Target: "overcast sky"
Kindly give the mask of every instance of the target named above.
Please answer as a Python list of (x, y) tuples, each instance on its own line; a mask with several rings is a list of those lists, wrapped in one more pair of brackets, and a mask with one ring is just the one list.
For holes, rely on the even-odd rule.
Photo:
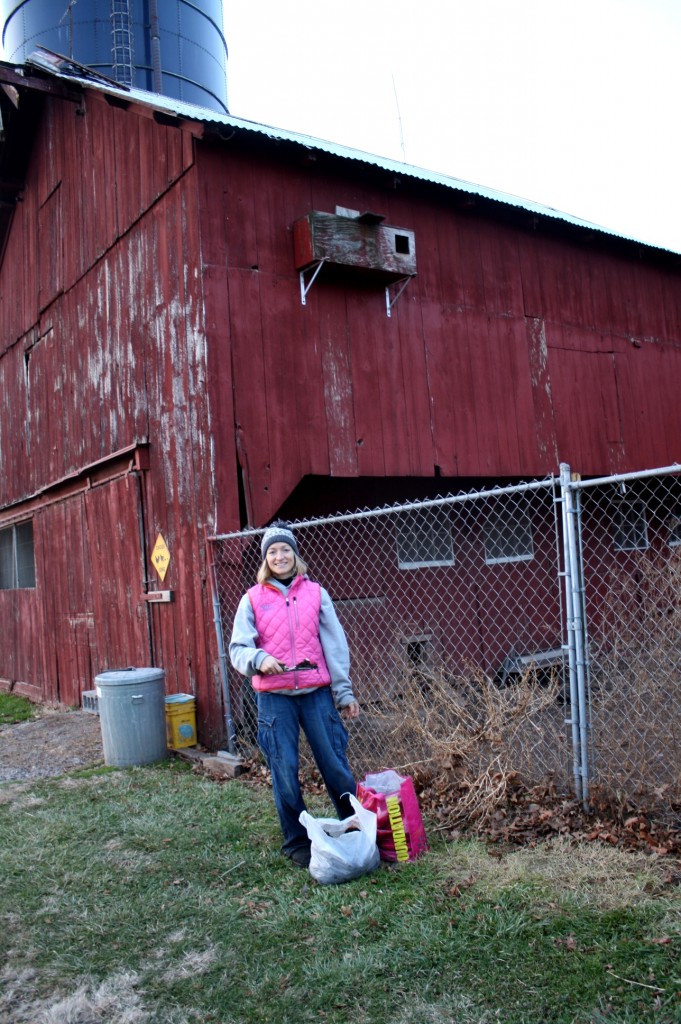
[(658, 246), (681, 252), (681, 200), (679, 120), (679, 68), (681, 64), (681, 0), (355, 0), (224, 0), (225, 30), (228, 46), (228, 101), (233, 115), (322, 138), (411, 163), (533, 200)]

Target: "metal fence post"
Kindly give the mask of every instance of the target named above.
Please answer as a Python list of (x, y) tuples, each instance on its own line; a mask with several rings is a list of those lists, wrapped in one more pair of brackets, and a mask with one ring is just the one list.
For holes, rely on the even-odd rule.
[(570, 467), (566, 464), (560, 464), (562, 531), (565, 590), (570, 706), (570, 717), (565, 723), (571, 727), (573, 774), (576, 795), (578, 799), (582, 799), (582, 786), (579, 723), (579, 712), (576, 651), (574, 621), (572, 575), (572, 565), (568, 540), (569, 530), (568, 521), (568, 499), (570, 476)]
[(224, 642), (217, 576), (212, 543), (211, 539), (207, 538), (208, 560), (208, 568), (211, 587), (214, 621), (218, 651), (219, 668), (222, 688), (225, 727), (227, 735), (227, 748), (229, 753), (235, 755), (237, 751), (236, 746), (236, 733), (232, 715), (227, 664), (227, 655)]
[(570, 679), (571, 713), (570, 723), (572, 728), (576, 794), (587, 810), (589, 793), (588, 724), (586, 692), (586, 643), (583, 594), (584, 590), (583, 568), (580, 556), (581, 543), (578, 539), (579, 493), (573, 484), (569, 464), (560, 463), (561, 490), (563, 501), (563, 516), (566, 580), (566, 598)]
[(582, 499), (581, 478), (573, 481), (574, 505), (574, 520), (576, 543), (576, 552), (579, 582), (577, 592), (579, 600), (582, 642), (581, 646), (582, 662), (581, 668), (580, 711), (580, 732), (582, 759), (586, 773), (586, 790), (583, 798), (588, 802), (590, 785), (594, 770), (593, 755), (593, 727), (591, 703), (591, 680), (589, 623), (586, 604), (586, 575), (584, 565), (582, 520)]

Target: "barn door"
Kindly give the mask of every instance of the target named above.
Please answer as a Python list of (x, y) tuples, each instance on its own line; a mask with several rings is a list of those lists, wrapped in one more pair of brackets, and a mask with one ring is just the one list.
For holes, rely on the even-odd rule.
[(79, 495), (42, 509), (40, 516), (42, 545), (41, 560), (46, 647), (53, 643), (52, 656), (47, 658), (48, 670), (43, 694), (45, 699), (73, 706), (79, 705), (81, 691), (92, 688), (92, 666), (94, 642), (94, 623), (92, 590), (83, 495)]
[(145, 570), (141, 546), (141, 532), (145, 525), (140, 521), (141, 509), (135, 475), (127, 475), (88, 490), (85, 497), (96, 643), (93, 673), (133, 666), (147, 666), (153, 664), (148, 606), (143, 597)]
[(128, 475), (110, 480), (41, 510), (43, 604), (46, 645), (54, 649), (48, 652), (44, 699), (72, 706), (80, 705), (82, 692), (93, 688), (95, 675), (107, 669), (150, 665), (150, 637), (146, 602), (142, 599), (144, 572), (140, 534), (139, 504), (136, 477)]

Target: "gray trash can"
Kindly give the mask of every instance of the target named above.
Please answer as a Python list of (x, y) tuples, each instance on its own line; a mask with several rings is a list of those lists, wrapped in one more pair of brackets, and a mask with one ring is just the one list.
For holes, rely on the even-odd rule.
[(164, 695), (165, 691), (165, 673), (163, 669), (149, 668), (131, 668), (104, 672), (95, 677), (105, 762), (108, 765), (121, 767), (147, 764), (162, 760), (167, 756), (167, 746)]

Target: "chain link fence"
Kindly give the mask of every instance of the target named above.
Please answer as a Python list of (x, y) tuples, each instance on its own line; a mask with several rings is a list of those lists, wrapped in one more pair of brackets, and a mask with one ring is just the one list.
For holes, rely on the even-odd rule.
[[(432, 762), (463, 763), (470, 777), (509, 773), (531, 786), (550, 778), (556, 789), (587, 799), (594, 780), (622, 799), (652, 794), (670, 802), (680, 799), (681, 724), (679, 587), (681, 583), (681, 481), (671, 470), (588, 482), (573, 478), (565, 465), (558, 478), (294, 523), (299, 548), (312, 576), (329, 591), (349, 640), (354, 691), (363, 713), (350, 727), (350, 761), (357, 776), (389, 766), (409, 771)], [(249, 530), (208, 540), (219, 651), (232, 749), (247, 751), (256, 745), (257, 714), (251, 686), (234, 672), (226, 654), (238, 600), (256, 579), (263, 530)]]

